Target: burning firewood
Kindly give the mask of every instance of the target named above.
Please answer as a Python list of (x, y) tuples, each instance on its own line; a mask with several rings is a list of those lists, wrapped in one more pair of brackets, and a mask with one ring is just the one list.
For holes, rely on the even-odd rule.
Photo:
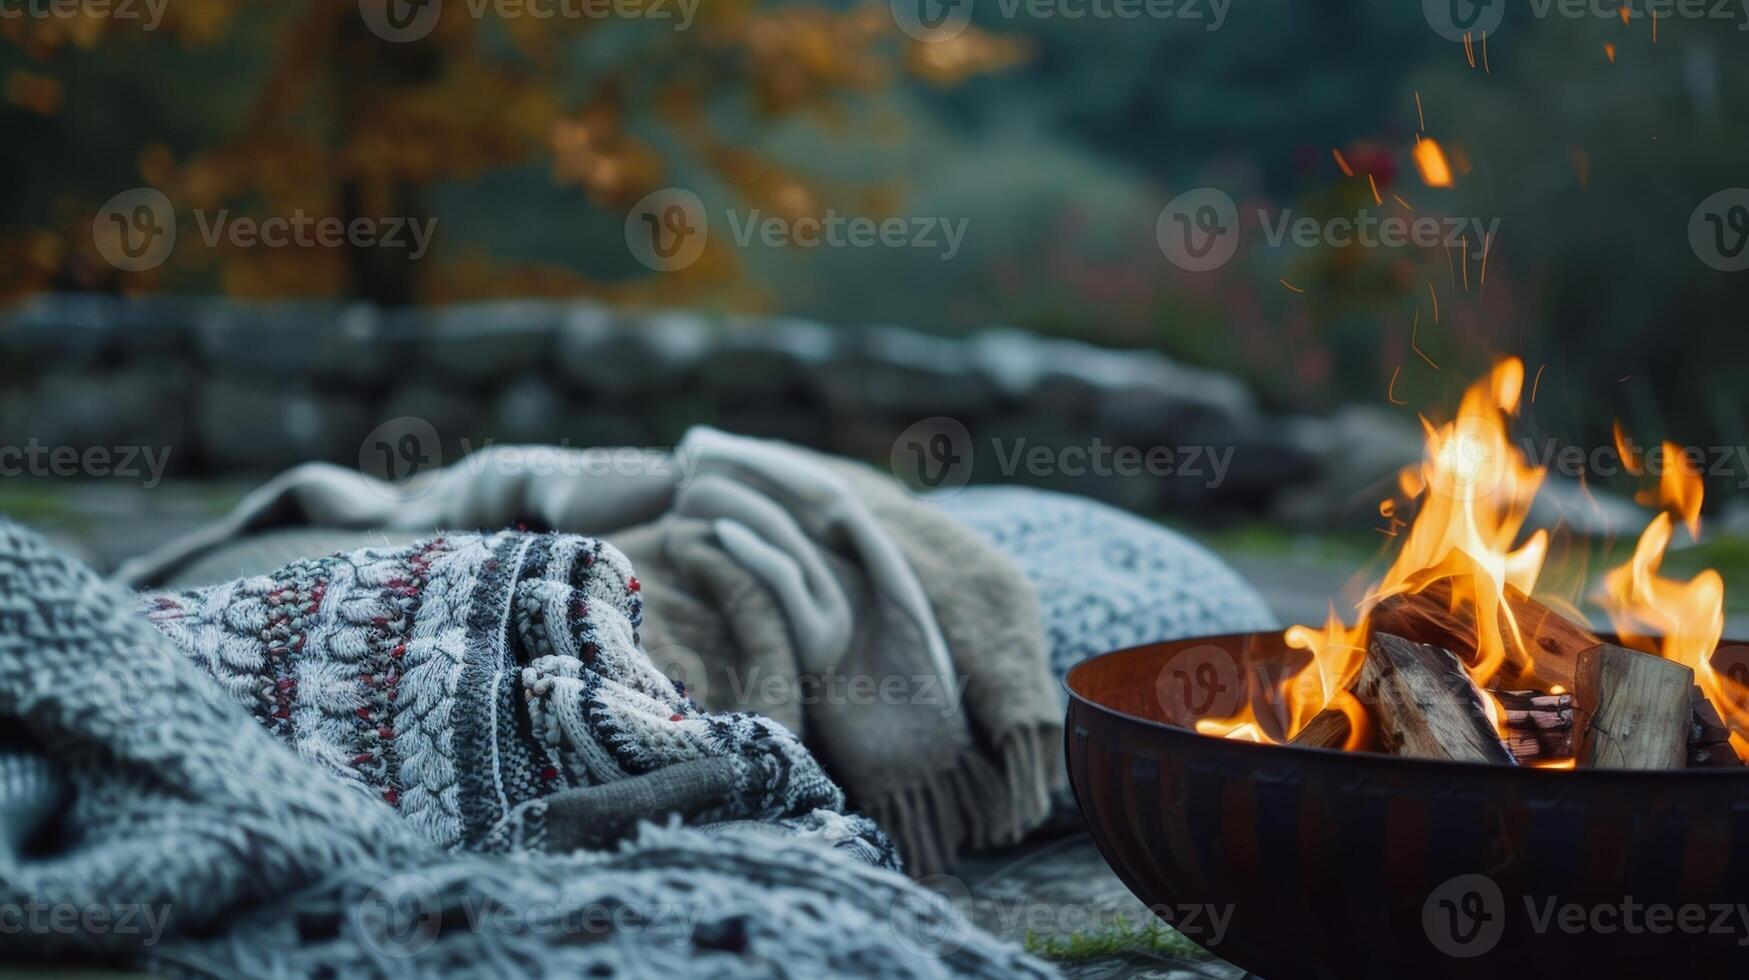
[(1674, 661), (1608, 644), (1599, 644), (1579, 655), (1574, 692), (1574, 746), (1577, 765), (1582, 768), (1656, 769), (1683, 768), (1687, 763), (1690, 726), (1694, 714), (1693, 691), (1695, 686), (1693, 671)]
[[(1371, 615), (1373, 630), (1412, 638), (1451, 650), (1467, 658), (1475, 654), (1477, 643), (1473, 611), (1466, 605), (1452, 612), (1452, 588), (1449, 580), (1438, 580), (1419, 593), (1394, 595), (1380, 602)], [(1535, 680), (1572, 689), (1573, 675), (1579, 654), (1601, 642), (1598, 636), (1510, 586), (1506, 590), (1506, 602), (1526, 643), (1532, 646), (1536, 662)], [(1507, 663), (1503, 680), (1511, 685), (1533, 680)]]
[(1348, 717), (1342, 710), (1327, 707), (1315, 716), (1290, 740), (1290, 744), (1316, 748), (1343, 748), (1348, 742), (1352, 727)]
[(1470, 679), (1457, 655), (1440, 647), (1417, 643), (1386, 633), (1374, 631), (1354, 693), (1371, 709), (1382, 747), (1396, 755), (1514, 765), (1516, 760), (1490, 724), (1481, 693)]
[(1493, 691), (1504, 710), (1508, 747), (1521, 765), (1570, 759), (1573, 755), (1572, 736), (1574, 702), (1571, 693), (1553, 694), (1535, 691)]
[[(1562, 761), (1573, 758), (1572, 735), (1574, 701), (1572, 694), (1550, 694), (1533, 691), (1490, 691), (1505, 709), (1508, 746), (1521, 765)], [(1698, 685), (1694, 688), (1687, 740), (1687, 767), (1741, 767), (1743, 762), (1730, 742), (1731, 733), (1716, 708)]]
[(1687, 764), (1690, 768), (1707, 767), (1741, 767), (1743, 762), (1730, 742), (1731, 732), (1722, 719), (1717, 709), (1705, 695), (1704, 690), (1697, 685), (1692, 691), (1692, 712), (1689, 728)]
[[(1292, 737), (1295, 744), (1354, 748), (1365, 740), (1400, 755), (1568, 767), (1670, 768), (1749, 765), (1734, 749), (1738, 734), (1749, 735), (1749, 710), (1725, 700), (1717, 631), (1701, 628), (1724, 621), (1725, 584), (1717, 570), (1706, 569), (1684, 581), (1659, 570), (1679, 528), (1698, 541), (1706, 486), (1701, 475), (1675, 443), (1662, 444), (1668, 465), (1638, 499), (1658, 506), (1627, 560), (1606, 572), (1595, 598), (1605, 613), (1631, 634), (1658, 637), (1655, 656), (1604, 643), (1581, 614), (1531, 598), (1551, 552), (1551, 534), (1525, 527), (1548, 471), (1515, 446), (1508, 430), (1520, 412), (1527, 374), (1522, 359), (1506, 358), (1467, 389), (1449, 423), (1436, 424), (1424, 415), (1425, 452), (1421, 462), (1400, 470), (1392, 496), (1378, 503), (1394, 555), (1369, 588), (1357, 622), (1332, 613), (1322, 625), (1294, 625), (1281, 638), (1295, 661), (1294, 674), (1269, 686), (1291, 696), (1270, 721), (1304, 721), (1308, 706), (1326, 709)], [(1338, 682), (1366, 708), (1365, 718), (1348, 703), (1331, 700)], [(1258, 724), (1232, 725), (1230, 736), (1258, 737)], [(1499, 714), (1477, 684), (1501, 688)], [(1582, 566), (1568, 566), (1561, 578), (1590, 579)], [(1696, 670), (1709, 698), (1695, 696)]]

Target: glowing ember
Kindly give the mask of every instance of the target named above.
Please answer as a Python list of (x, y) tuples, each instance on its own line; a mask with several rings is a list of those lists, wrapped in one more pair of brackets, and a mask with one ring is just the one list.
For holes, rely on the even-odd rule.
[[(1294, 625), (1283, 634), (1288, 647), (1309, 653), (1308, 665), (1282, 684), (1287, 736), (1293, 736), (1326, 708), (1344, 712), (1351, 722), (1348, 749), (1357, 748), (1368, 725), (1365, 708), (1348, 692), (1365, 663), (1372, 611), (1387, 597), (1424, 592), (1437, 582), (1450, 591), (1449, 609), (1463, 609), (1475, 624), (1476, 647), (1465, 666), (1472, 680), (1485, 691), (1498, 676), (1517, 679), (1547, 677), (1554, 672), (1538, 670), (1538, 657), (1550, 655), (1523, 634), (1507, 596), (1532, 596), (1551, 548), (1547, 531), (1525, 533), (1530, 507), (1546, 476), (1508, 438), (1508, 424), (1519, 413), (1525, 373), (1522, 361), (1506, 358), (1465, 392), (1455, 418), (1439, 424), (1423, 417), (1426, 450), (1423, 460), (1398, 474), (1399, 499), (1382, 501), (1378, 512), (1390, 521), (1395, 551), (1391, 564), (1358, 604), (1359, 622), (1347, 626), (1333, 609), (1324, 626)], [(1713, 667), (1711, 659), (1723, 632), (1724, 580), (1710, 569), (1685, 582), (1661, 576), (1659, 568), (1679, 522), (1698, 537), (1703, 488), (1699, 473), (1674, 445), (1664, 444), (1658, 485), (1639, 499), (1660, 509), (1642, 534), (1630, 560), (1605, 575), (1599, 600), (1625, 645), (1686, 665), (1733, 732), (1732, 741), (1739, 752), (1748, 752), (1749, 691)], [(1211, 735), (1268, 742), (1275, 727), (1260, 725), (1248, 705), (1236, 718), (1199, 721), (1197, 731)], [(1482, 700), (1491, 722), (1504, 732), (1505, 709), (1491, 694)], [(1638, 473), (1648, 461), (1623, 453)], [(1538, 764), (1540, 768), (1571, 769), (1568, 761)], [(1616, 444), (1625, 449), (1626, 438), (1617, 427)]]
[(1439, 144), (1431, 138), (1422, 138), (1417, 143), (1414, 150), (1414, 158), (1424, 182), (1431, 188), (1451, 188), (1453, 181), (1451, 169)]

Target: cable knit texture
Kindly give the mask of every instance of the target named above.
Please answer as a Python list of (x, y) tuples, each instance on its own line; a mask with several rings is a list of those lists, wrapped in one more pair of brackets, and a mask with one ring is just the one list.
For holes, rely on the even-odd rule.
[(842, 794), (788, 730), (754, 714), (705, 714), (652, 665), (639, 646), (641, 587), (624, 555), (601, 541), (571, 534), (456, 534), (397, 549), (367, 548), (344, 555), (296, 561), (274, 573), (183, 593), (142, 593), (140, 610), (265, 727), (310, 760), (392, 807), (440, 847), (478, 846), (519, 830), (532, 800), (696, 760), (723, 759), (733, 772), (733, 796), (689, 817), (779, 819), (843, 806)]
[[(597, 541), (566, 535), (468, 535), (296, 563), (274, 574), (186, 593), (126, 597), (19, 527), (0, 520), (0, 903), (27, 909), (75, 909), (78, 927), (28, 926), (7, 940), (9, 956), (101, 961), (199, 976), (768, 975), (776, 968), (816, 975), (1043, 975), (1042, 964), (965, 926), (947, 903), (886, 868), (892, 849), (865, 820), (837, 812), (841, 795), (784, 729), (756, 717), (703, 714), (642, 659), (637, 647), (638, 586), (623, 558)], [(712, 793), (686, 815), (698, 828), (641, 823), (609, 849), (549, 852), (556, 821), (586, 818), (596, 795), (703, 768)], [(670, 798), (690, 784), (679, 776), (656, 796)]]

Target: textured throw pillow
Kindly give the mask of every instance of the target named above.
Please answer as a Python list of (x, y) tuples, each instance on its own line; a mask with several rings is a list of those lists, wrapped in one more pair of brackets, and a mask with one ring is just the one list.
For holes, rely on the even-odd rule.
[(1060, 679), (1071, 667), (1090, 656), (1142, 644), (1189, 637), (1280, 628), (1264, 599), (1220, 558), (1174, 531), (1093, 500), (1026, 488), (1006, 487), (971, 487), (938, 503), (957, 519), (983, 533), (1019, 564), (1039, 592), (1053, 670)]

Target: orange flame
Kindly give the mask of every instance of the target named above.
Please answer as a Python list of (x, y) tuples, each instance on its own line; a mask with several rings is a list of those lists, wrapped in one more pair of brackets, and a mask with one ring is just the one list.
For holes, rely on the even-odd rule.
[(1289, 733), (1298, 732), (1319, 712), (1328, 707), (1338, 707), (1350, 716), (1350, 741), (1357, 744), (1366, 724), (1364, 712), (1353, 698), (1346, 693), (1364, 662), (1366, 630), (1365, 622), (1352, 628), (1346, 627), (1332, 606), (1324, 627), (1293, 626), (1283, 635), (1289, 648), (1307, 650), (1313, 657), (1307, 668), (1284, 683), (1284, 692), (1290, 713)]
[(1661, 447), (1662, 468), (1659, 477), (1659, 485), (1636, 496), (1637, 502), (1650, 506), (1667, 508), (1672, 515), (1680, 519), (1690, 532), (1691, 539), (1698, 540), (1701, 508), (1704, 494), (1704, 485), (1694, 464), (1680, 447), (1666, 440)]
[(1227, 720), (1201, 719), (1196, 722), (1195, 728), (1200, 734), (1257, 742), (1268, 741), (1258, 723), (1253, 720)]
[(1624, 466), (1630, 474), (1638, 475), (1644, 473), (1644, 460), (1634, 449), (1627, 434), (1619, 421), (1614, 424), (1612, 432), (1615, 448)]
[(1749, 730), (1749, 706), (1730, 680), (1715, 670), (1711, 660), (1724, 631), (1724, 583), (1718, 572), (1709, 568), (1685, 582), (1660, 575), (1661, 564), (1674, 535), (1674, 519), (1681, 519), (1694, 537), (1698, 537), (1700, 511), (1705, 489), (1698, 473), (1672, 443), (1663, 444), (1664, 465), (1655, 499), (1664, 507), (1643, 532), (1628, 562), (1606, 574), (1599, 602), (1625, 644), (1654, 653), (1692, 668), (1699, 686), (1733, 731), (1732, 742), (1740, 754), (1749, 749), (1749, 741), (1736, 732)]

